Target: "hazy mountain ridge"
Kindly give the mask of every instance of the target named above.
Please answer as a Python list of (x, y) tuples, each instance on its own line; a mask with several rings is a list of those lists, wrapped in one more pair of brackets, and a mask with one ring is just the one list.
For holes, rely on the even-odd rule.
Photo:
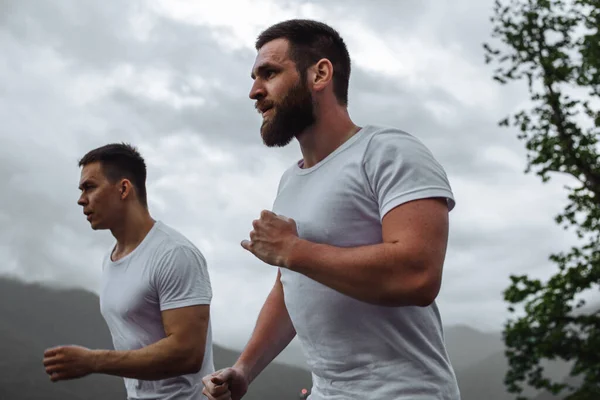
[[(97, 375), (78, 380), (53, 384), (43, 372), (42, 355), (45, 348), (61, 344), (77, 344), (94, 348), (113, 348), (108, 330), (99, 312), (97, 295), (81, 290), (50, 289), (36, 285), (26, 284), (0, 277), (0, 352), (5, 356), (0, 359), (0, 399), (4, 400), (109, 399), (125, 398), (125, 392), (121, 378)], [(513, 400), (516, 396), (506, 394), (503, 383), (507, 363), (503, 353), (503, 346), (500, 334), (483, 333), (467, 326), (455, 326), (444, 329), (447, 348), (459, 380), (463, 400)], [(310, 373), (302, 368), (274, 362), (257, 378), (245, 400), (296, 399), (301, 388), (310, 386)], [(231, 365), (237, 358), (239, 352), (215, 346), (214, 350), (215, 366), (219, 368)], [(567, 374), (568, 370), (564, 364), (550, 365), (550, 375), (559, 379)], [(299, 358), (294, 364), (302, 367), (306, 364), (297, 350), (287, 352), (288, 359), (295, 356)], [(536, 399), (540, 400), (553, 399), (542, 394)], [(536, 392), (530, 391), (528, 395), (535, 397)]]
[[(82, 379), (51, 384), (42, 364), (43, 352), (46, 348), (63, 344), (76, 344), (93, 348), (113, 348), (109, 332), (100, 314), (97, 295), (81, 290), (59, 290), (16, 282), (12, 280), (0, 278), (0, 355), (0, 400), (61, 400), (78, 399), (85, 400), (126, 399), (122, 378), (102, 375), (93, 375)], [(302, 369), (279, 364), (272, 364), (258, 378), (245, 398), (251, 400), (266, 399), (296, 399), (299, 392), (303, 387), (310, 387), (310, 373)], [(238, 352), (214, 346), (215, 367), (220, 368), (231, 365), (237, 358)]]

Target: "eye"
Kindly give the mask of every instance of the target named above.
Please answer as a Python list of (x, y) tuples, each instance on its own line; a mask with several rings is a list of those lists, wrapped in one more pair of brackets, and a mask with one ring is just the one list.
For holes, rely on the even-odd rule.
[(265, 76), (268, 80), (269, 79), (275, 76), (276, 75), (276, 71), (274, 70), (267, 70), (265, 74)]

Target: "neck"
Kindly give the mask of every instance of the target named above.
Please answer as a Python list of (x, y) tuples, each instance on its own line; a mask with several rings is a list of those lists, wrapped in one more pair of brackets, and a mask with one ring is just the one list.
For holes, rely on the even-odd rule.
[(111, 233), (115, 238), (117, 242), (115, 250), (115, 253), (124, 254), (131, 252), (141, 243), (153, 226), (155, 222), (151, 217), (147, 209), (141, 206), (139, 207), (131, 207), (121, 220), (119, 226), (111, 229)]
[(317, 116), (317, 122), (298, 136), (304, 164), (302, 168), (309, 168), (320, 162), (361, 129), (353, 123), (346, 108), (336, 104), (335, 106), (329, 107), (320, 107), (321, 111)]

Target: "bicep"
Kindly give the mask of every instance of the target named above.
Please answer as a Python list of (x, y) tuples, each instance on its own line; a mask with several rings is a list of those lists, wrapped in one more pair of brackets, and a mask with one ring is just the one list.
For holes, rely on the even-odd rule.
[(203, 351), (209, 324), (210, 312), (210, 305), (195, 305), (191, 306), (176, 308), (163, 311), (161, 314), (166, 337), (175, 337), (181, 343), (191, 343), (194, 347), (199, 346)]
[(441, 268), (445, 256), (449, 229), (448, 206), (446, 198), (425, 198), (404, 203), (390, 210), (382, 219), (382, 233), (384, 243), (396, 243), (403, 252), (408, 252), (412, 258), (423, 263), (424, 265)]

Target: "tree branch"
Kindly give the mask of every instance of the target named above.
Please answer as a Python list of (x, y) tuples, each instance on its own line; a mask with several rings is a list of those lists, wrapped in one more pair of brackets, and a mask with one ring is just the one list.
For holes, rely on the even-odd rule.
[(593, 192), (597, 200), (600, 201), (600, 174), (596, 173), (592, 168), (576, 156), (575, 144), (569, 133), (567, 132), (565, 124), (565, 118), (563, 114), (561, 104), (559, 98), (559, 94), (555, 92), (550, 79), (551, 75), (543, 56), (541, 52), (542, 48), (546, 47), (545, 39), (542, 37), (538, 37), (538, 55), (541, 67), (544, 74), (544, 83), (548, 98), (548, 102), (553, 112), (553, 121), (557, 131), (563, 149), (570, 162), (585, 176), (585, 181), (582, 182), (586, 188)]

